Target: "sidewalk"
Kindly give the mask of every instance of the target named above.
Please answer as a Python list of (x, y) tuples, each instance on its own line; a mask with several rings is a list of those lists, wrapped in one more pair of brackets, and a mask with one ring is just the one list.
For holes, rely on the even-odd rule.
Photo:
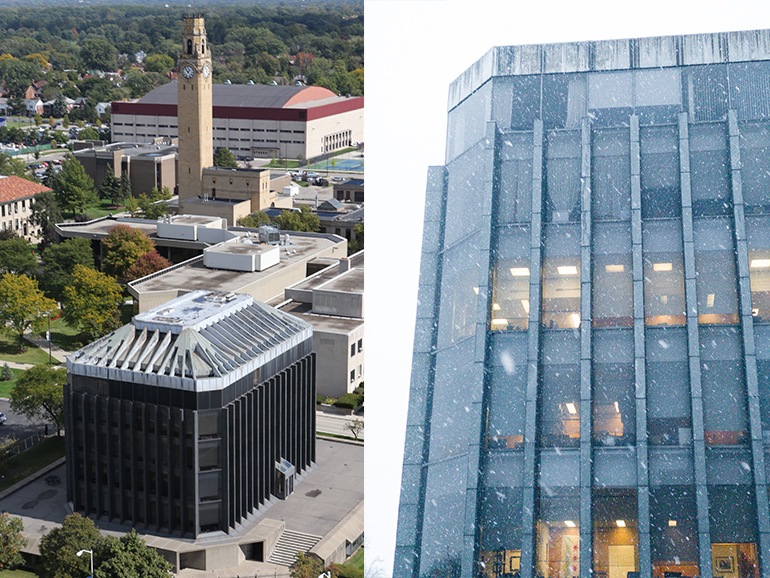
[[(50, 344), (52, 357), (62, 364), (66, 363), (66, 357), (72, 354), (73, 352), (64, 350), (52, 343)], [(31, 334), (27, 334), (23, 337), (28, 341), (41, 348), (42, 350), (47, 352), (49, 349), (49, 342), (43, 337), (35, 337)], [(9, 366), (13, 368), (15, 367), (9, 362)], [(30, 365), (24, 368), (25, 369), (32, 366)], [(26, 364), (17, 364), (21, 366)]]

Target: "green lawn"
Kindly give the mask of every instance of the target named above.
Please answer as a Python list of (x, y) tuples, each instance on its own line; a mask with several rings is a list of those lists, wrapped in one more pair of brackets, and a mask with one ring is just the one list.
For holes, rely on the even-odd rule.
[[(10, 396), (10, 391), (14, 388), (16, 383), (18, 379), (24, 372), (25, 370), (11, 369), (14, 375), (14, 379), (7, 381), (0, 381), (0, 397), (9, 398)], [(0, 362), (0, 367), (2, 366), (2, 362)]]
[(65, 455), (64, 442), (64, 436), (61, 437), (51, 437), (28, 450), (14, 456), (7, 461), (0, 465), (0, 473), (3, 477), (0, 481), (0, 491), (4, 490)]
[(364, 570), (364, 547), (362, 546), (356, 551), (352, 557), (345, 562), (345, 565), (354, 567), (359, 569)]
[(13, 570), (4, 570), (0, 571), (0, 578), (37, 578), (37, 576), (34, 572), (18, 569)]
[(82, 347), (80, 333), (78, 330), (71, 327), (60, 317), (51, 322), (51, 339), (54, 344), (66, 351), (75, 351)]
[(275, 159), (263, 166), (271, 168), (299, 168), (299, 160), (283, 159)]
[(110, 200), (101, 200), (98, 205), (86, 209), (86, 213), (91, 219), (95, 219), (106, 216), (112, 213), (122, 212), (126, 208), (123, 206), (115, 207)]
[(48, 362), (48, 353), (25, 340), (26, 351), (19, 353), (19, 343), (18, 336), (14, 335), (12, 336), (4, 333), (0, 335), (0, 362), (5, 361), (12, 361), (20, 363), (41, 364)]

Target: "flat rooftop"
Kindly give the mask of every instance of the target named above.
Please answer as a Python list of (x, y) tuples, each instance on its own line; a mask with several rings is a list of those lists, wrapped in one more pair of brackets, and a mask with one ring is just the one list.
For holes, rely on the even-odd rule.
[(145, 156), (150, 157), (160, 157), (170, 155), (176, 155), (178, 151), (177, 145), (165, 144), (158, 144), (136, 143), (120, 142), (99, 147), (82, 149), (75, 152), (75, 156), (95, 156), (99, 158), (113, 159), (113, 154), (117, 151), (123, 151), (124, 156), (135, 157)]
[(364, 269), (351, 269), (344, 273), (335, 277), (327, 282), (316, 288), (329, 291), (336, 291), (350, 293), (355, 293), (364, 294)]
[(312, 305), (308, 303), (302, 303), (292, 302), (280, 308), (280, 310), (300, 319), (313, 326), (314, 333), (322, 332), (339, 333), (349, 333), (358, 328), (364, 325), (365, 319), (345, 317), (338, 317), (311, 313)]
[[(344, 239), (334, 235), (290, 233), (290, 246), (280, 246), (280, 263), (263, 271), (243, 272), (208, 268), (204, 266), (202, 256), (189, 261), (183, 265), (169, 269), (148, 278), (131, 283), (130, 287), (138, 293), (159, 292), (180, 289), (187, 291), (198, 289), (207, 290), (213, 287), (226, 292), (238, 292), (242, 288), (268, 278), (285, 268), (309, 261), (317, 254), (336, 246), (344, 244)], [(248, 231), (236, 231), (230, 231), (244, 236)], [(344, 256), (345, 248), (339, 251), (339, 257)]]
[(250, 295), (215, 292), (194, 291), (181, 296), (170, 303), (164, 304), (134, 316), (133, 321), (134, 326), (139, 330), (152, 326), (162, 326), (177, 334), (182, 327), (198, 328), (201, 324), (209, 324), (229, 315), (251, 303), (253, 299)]
[[(340, 275), (339, 264), (332, 264), (326, 268), (290, 287), (290, 289), (305, 290), (311, 290), (318, 287)], [(349, 258), (350, 268), (364, 269), (364, 251), (360, 251)]]

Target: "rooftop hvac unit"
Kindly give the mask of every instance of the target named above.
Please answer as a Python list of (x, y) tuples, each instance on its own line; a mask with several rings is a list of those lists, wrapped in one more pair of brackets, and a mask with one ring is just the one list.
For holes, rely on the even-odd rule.
[(260, 242), (267, 243), (273, 245), (279, 244), (280, 240), (280, 234), (279, 230), (274, 227), (266, 225), (258, 227), (259, 238)]

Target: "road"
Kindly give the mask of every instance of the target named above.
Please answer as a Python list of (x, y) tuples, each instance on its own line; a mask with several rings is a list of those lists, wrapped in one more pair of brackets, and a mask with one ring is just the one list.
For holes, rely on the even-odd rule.
[[(44, 433), (44, 424), (30, 422), (26, 417), (22, 415), (14, 414), (10, 409), (10, 402), (6, 399), (0, 398), (0, 411), (6, 415), (7, 420), (4, 425), (0, 425), (0, 438), (13, 437), (19, 440), (23, 439), (37, 433)], [(55, 433), (52, 428), (49, 428), (51, 434)]]
[[(362, 416), (347, 416), (335, 415), (322, 412), (316, 412), (317, 419), (316, 428), (318, 432), (328, 433), (353, 437), (351, 431), (345, 427), (345, 424), (352, 422), (355, 418), (364, 421)], [(365, 434), (365, 430), (362, 430), (358, 437), (363, 441)]]

